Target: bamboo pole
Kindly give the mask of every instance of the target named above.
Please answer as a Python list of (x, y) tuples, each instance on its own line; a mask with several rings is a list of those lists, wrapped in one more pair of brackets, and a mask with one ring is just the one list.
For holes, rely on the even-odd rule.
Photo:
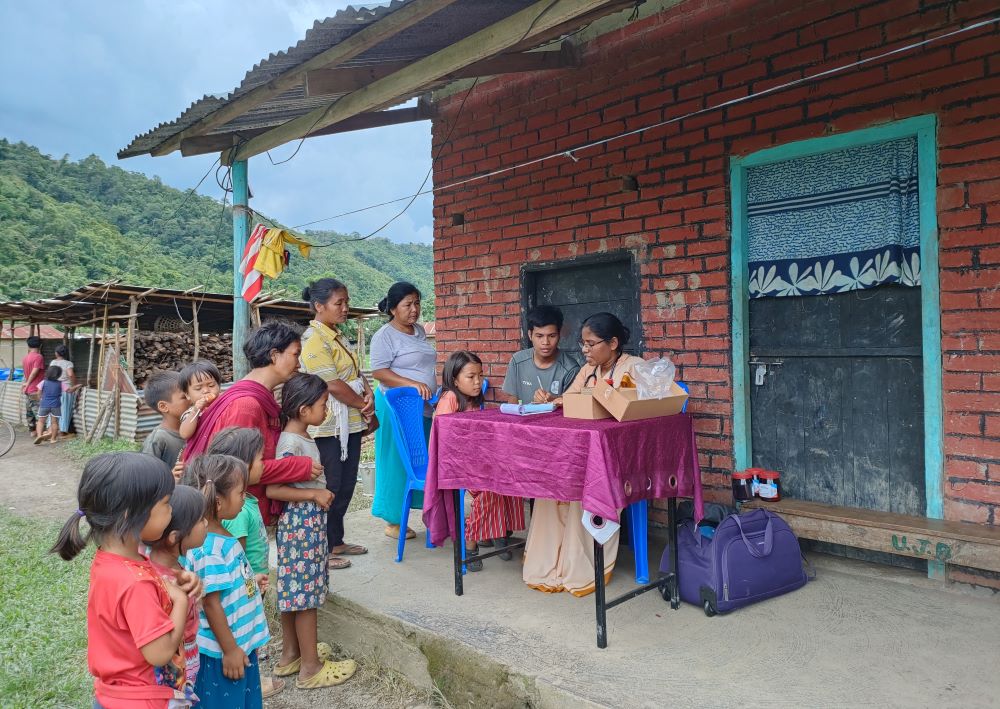
[[(115, 432), (114, 439), (120, 438), (121, 422), (121, 407), (120, 384), (120, 378), (115, 372), (113, 390), (113, 399), (115, 419)], [(116, 322), (114, 325), (114, 331), (115, 365), (120, 365), (120, 324)], [(110, 371), (115, 371), (113, 366)]]
[(134, 380), (135, 339), (136, 329), (136, 318), (138, 306), (138, 299), (133, 296), (130, 300), (129, 316), (127, 327), (127, 341), (126, 345), (127, 349), (126, 353), (127, 371), (130, 378)]
[[(16, 364), (16, 346), (15, 333), (16, 321), (12, 319), (10, 322), (10, 326), (11, 344), (10, 343), (11, 359), (8, 380), (13, 382), (14, 371)], [(1, 320), (0, 324), (2, 324)]]
[(103, 385), (104, 375), (107, 338), (108, 314), (108, 305), (104, 304), (103, 319), (101, 325), (101, 333), (100, 354), (98, 368), (98, 379), (97, 383), (98, 399), (98, 410), (103, 400)]
[(86, 406), (87, 402), (87, 396), (89, 389), (89, 384), (80, 390), (80, 412), (79, 421), (81, 425), (81, 433), (85, 440), (88, 438), (87, 414), (87, 410)]
[[(93, 371), (94, 351), (96, 343), (96, 324), (91, 327), (92, 332), (91, 333), (86, 380), (86, 385), (85, 389), (90, 386)], [(93, 311), (95, 320), (97, 316), (96, 306)]]
[(193, 323), (194, 344), (193, 351), (193, 360), (197, 360), (199, 358), (200, 346), (200, 337), (198, 313), (199, 309), (192, 301)]

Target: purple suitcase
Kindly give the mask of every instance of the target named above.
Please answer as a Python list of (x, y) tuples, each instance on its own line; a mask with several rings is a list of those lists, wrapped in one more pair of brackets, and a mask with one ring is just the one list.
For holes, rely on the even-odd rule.
[[(707, 616), (726, 612), (800, 588), (807, 582), (798, 540), (785, 521), (766, 509), (756, 509), (741, 515), (732, 514), (719, 523), (712, 540), (701, 535), (693, 520), (683, 521), (678, 528), (678, 572), (681, 600), (703, 607)], [(661, 559), (660, 572), (669, 573), (669, 545)]]

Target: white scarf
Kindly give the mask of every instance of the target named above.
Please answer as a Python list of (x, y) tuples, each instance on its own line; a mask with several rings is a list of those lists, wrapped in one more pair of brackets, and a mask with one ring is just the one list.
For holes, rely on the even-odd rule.
[[(338, 438), (340, 442), (341, 448), (340, 458), (341, 462), (346, 461), (348, 454), (348, 443), (350, 434), (349, 427), (349, 422), (350, 414), (348, 406), (331, 396), (329, 400), (333, 405), (333, 413), (337, 418), (339, 425), (339, 429)], [(356, 393), (363, 396), (365, 390), (364, 386), (364, 382), (360, 377), (351, 381), (345, 383)]]

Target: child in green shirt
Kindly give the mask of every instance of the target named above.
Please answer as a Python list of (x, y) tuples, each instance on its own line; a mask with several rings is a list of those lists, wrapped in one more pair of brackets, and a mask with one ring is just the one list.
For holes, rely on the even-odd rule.
[[(260, 513), (257, 497), (247, 492), (242, 509), (234, 519), (223, 521), (223, 526), (234, 537), (238, 539), (243, 547), (254, 574), (265, 579), (262, 585), (262, 591), (266, 589), (268, 572), (268, 541), (265, 524)], [(264, 442), (262, 434), (256, 429), (229, 427), (218, 432), (213, 439), (206, 453), (230, 455), (246, 463), (249, 471), (249, 486), (258, 483), (263, 473), (263, 456)]]

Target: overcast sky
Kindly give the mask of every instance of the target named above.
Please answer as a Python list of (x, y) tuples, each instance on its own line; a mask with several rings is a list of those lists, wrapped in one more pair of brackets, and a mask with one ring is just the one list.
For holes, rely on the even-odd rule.
[[(160, 177), (166, 183), (183, 190), (195, 186), (217, 155), (182, 158), (179, 152), (161, 158), (139, 157), (118, 162), (116, 152), (160, 122), (171, 121), (203, 94), (227, 93), (239, 84), (247, 70), (267, 55), (295, 44), (315, 22), (347, 6), (379, 3), (299, 0), (102, 0), (95, 2), (36, 0), (29, 2), (0, 2), (0, 67), (0, 137), (32, 144), (51, 156), (80, 159), (94, 153), (110, 164)], [(307, 140), (293, 161), (274, 167), (264, 155), (249, 160), (252, 207), (290, 226), (414, 193), (430, 167), (430, 122), (422, 122)], [(431, 242), (431, 197), (423, 196), (382, 234), (396, 241)], [(380, 226), (403, 205), (396, 205), (316, 225), (346, 233), (366, 233)], [(210, 175), (200, 192), (221, 199), (221, 192)], [(271, 152), (275, 162), (289, 156), (296, 146), (290, 143)]]

